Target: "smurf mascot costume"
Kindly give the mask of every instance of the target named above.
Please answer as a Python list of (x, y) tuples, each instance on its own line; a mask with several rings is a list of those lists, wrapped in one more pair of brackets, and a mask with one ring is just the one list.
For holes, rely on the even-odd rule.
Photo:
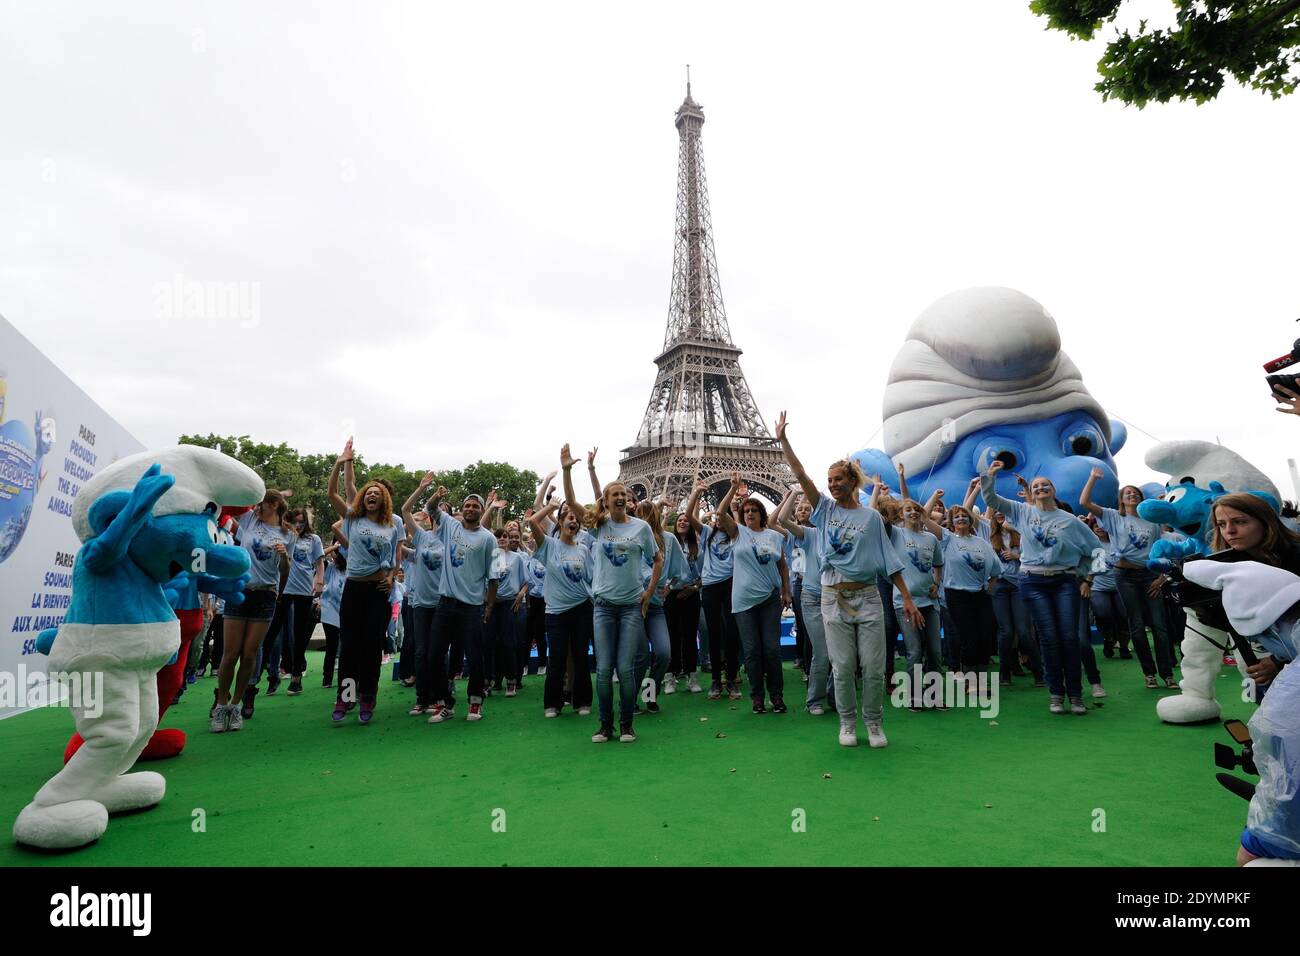
[(1268, 694), (1248, 723), (1259, 780), (1250, 804), (1237, 861), (1251, 865), (1300, 866), (1300, 666), (1295, 663), (1300, 646), (1300, 578), (1288, 571), (1255, 562), (1226, 563), (1189, 560), (1182, 570), (1187, 580), (1222, 593), (1223, 608), (1237, 633), (1259, 643), (1276, 659), (1288, 663), (1275, 678)]
[[(1142, 519), (1169, 527), (1187, 538), (1181, 541), (1161, 540), (1152, 545), (1148, 567), (1159, 572), (1167, 571), (1172, 563), (1192, 555), (1209, 553), (1209, 523), (1212, 503), (1228, 492), (1249, 492), (1266, 499), (1276, 511), (1278, 507), (1277, 489), (1265, 475), (1239, 455), (1226, 447), (1205, 441), (1187, 440), (1162, 442), (1150, 448), (1144, 459), (1148, 467), (1171, 475), (1162, 499), (1142, 501), (1137, 510)], [(1214, 691), (1224, 652), (1220, 648), (1231, 639), (1227, 633), (1209, 626), (1191, 614), (1180, 647), (1182, 652), (1180, 694), (1160, 698), (1156, 706), (1158, 716), (1167, 723), (1186, 724), (1217, 719), (1221, 713)], [(1245, 663), (1238, 655), (1237, 662), (1244, 681), (1253, 682), (1245, 673)]]
[(1128, 438), (1124, 424), (1111, 420), (1085, 386), (1079, 369), (1063, 350), (1056, 322), (1041, 304), (1015, 289), (983, 286), (954, 292), (929, 305), (915, 320), (891, 368), (882, 407), (884, 450), (866, 448), (854, 455), (867, 475), (878, 474), (897, 491), (897, 467), (904, 467), (911, 495), (920, 502), (940, 487), (949, 501), (962, 501), (971, 478), (985, 473), (994, 458), (1003, 461), (1009, 492), (1014, 473), (1048, 476), (1063, 501), (1076, 502), (1094, 467), (1104, 474), (1092, 493), (1096, 503), (1114, 507), (1118, 489), (1114, 457)]
[(180, 446), (123, 458), (102, 470), (83, 487), (73, 505), (73, 526), (83, 543), (74, 562), (72, 597), (68, 613), (55, 634), (42, 632), (40, 649), (49, 651), (49, 673), (81, 673), (86, 680), (103, 676), (102, 712), (72, 707), (77, 730), (86, 742), (18, 815), (13, 832), (18, 843), (44, 848), (71, 848), (95, 841), (106, 831), (109, 813), (153, 806), (163, 798), (166, 780), (156, 772), (129, 773), (158, 723), (157, 673), (179, 649), (180, 626), (163, 588), (179, 571), (190, 570), (219, 578), (238, 578), (248, 570), (250, 560), (242, 549), (218, 543), (218, 503), (254, 503), (264, 496), (264, 484), (250, 468), (219, 452), (194, 446)]

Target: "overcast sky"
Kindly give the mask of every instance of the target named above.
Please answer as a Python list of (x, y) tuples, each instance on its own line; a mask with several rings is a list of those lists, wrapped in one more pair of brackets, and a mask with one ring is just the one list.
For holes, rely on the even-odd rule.
[[(788, 407), (791, 437), (810, 470), (869, 443), (877, 446), (885, 375), (913, 318), (936, 298), (967, 285), (1011, 285), (1046, 305), (1094, 397), (1134, 429), (1118, 460), (1124, 480), (1154, 478), (1141, 459), (1153, 439), (1216, 438), (1245, 455), (1292, 495), (1286, 460), (1300, 444), (1300, 420), (1273, 412), (1260, 367), (1300, 336), (1295, 240), (1300, 197), (1287, 178), (1300, 152), (1300, 98), (1275, 100), (1230, 86), (1215, 104), (1122, 108), (1092, 91), (1102, 47), (1047, 32), (1023, 0), (827, 4), (699, 3), (169, 3), (7, 2), (0, 17), (0, 311), (147, 446), (168, 445), (185, 432), (246, 434), (311, 452), (335, 451), (350, 431), (365, 458), (442, 469), (485, 458), (550, 471), (561, 443), (599, 446), (604, 478), (637, 434), (662, 344), (671, 274), (677, 144), (672, 115), (684, 96), (684, 63), (707, 118), (703, 137), (722, 290), (742, 365), (768, 427)], [(244, 283), (250, 312), (188, 316), (166, 290), (179, 282)], [(1171, 5), (1150, 0), (1132, 11), (1164, 24)]]

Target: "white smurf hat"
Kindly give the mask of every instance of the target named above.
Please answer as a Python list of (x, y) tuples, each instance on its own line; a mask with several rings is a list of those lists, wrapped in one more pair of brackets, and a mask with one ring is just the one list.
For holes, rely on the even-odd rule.
[(943, 448), (988, 425), (1033, 421), (1076, 410), (1091, 415), (1109, 442), (1109, 418), (1084, 386), (1079, 370), (1060, 347), (1060, 336), (1054, 319), (1037, 301), (1015, 290), (1001, 287), (978, 287), (953, 292), (932, 304), (915, 320), (891, 368), (883, 405), (884, 452), (914, 475), (940, 458)]
[(1275, 485), (1269, 478), (1234, 451), (1214, 443), (1196, 440), (1162, 442), (1152, 447), (1144, 457), (1145, 464), (1154, 470), (1170, 475), (1174, 483), (1185, 477), (1191, 477), (1196, 485), (1205, 488), (1212, 481), (1219, 481), (1228, 492), (1253, 490), (1267, 492), (1280, 502), (1281, 498)]
[(254, 505), (265, 497), (265, 485), (255, 471), (233, 458), (211, 449), (193, 445), (180, 445), (166, 449), (140, 453), (115, 461), (98, 472), (82, 487), (73, 503), (72, 518), (74, 529), (83, 542), (94, 535), (87, 514), (95, 500), (104, 493), (116, 490), (131, 490), (147, 469), (155, 463), (161, 465), (162, 473), (176, 476), (175, 484), (157, 501), (152, 513), (157, 516), (182, 513), (201, 513), (210, 502), (219, 505)]

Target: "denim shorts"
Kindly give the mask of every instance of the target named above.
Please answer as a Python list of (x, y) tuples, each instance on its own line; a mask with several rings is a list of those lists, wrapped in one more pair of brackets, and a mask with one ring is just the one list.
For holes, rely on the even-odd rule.
[(224, 613), (225, 620), (271, 621), (274, 617), (278, 598), (276, 588), (257, 589), (245, 589), (243, 603), (236, 605), (227, 601)]

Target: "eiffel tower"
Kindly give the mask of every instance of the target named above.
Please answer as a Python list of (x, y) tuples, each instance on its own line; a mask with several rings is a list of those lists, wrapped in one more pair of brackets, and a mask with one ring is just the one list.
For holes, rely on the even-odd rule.
[(674, 258), (668, 322), (662, 351), (655, 359), (658, 372), (634, 446), (623, 449), (619, 478), (641, 498), (660, 495), (676, 502), (688, 495), (696, 480), (705, 480), (710, 486), (706, 496), (715, 505), (729, 488), (731, 473), (737, 470), (752, 490), (775, 504), (780, 502), (793, 479), (777, 441), (770, 435), (755, 404), (738, 360), (743, 351), (733, 343), (725, 314), (714, 247), (701, 138), (704, 113), (691, 95), (688, 67), (686, 98), (676, 112), (675, 125), (680, 135)]

